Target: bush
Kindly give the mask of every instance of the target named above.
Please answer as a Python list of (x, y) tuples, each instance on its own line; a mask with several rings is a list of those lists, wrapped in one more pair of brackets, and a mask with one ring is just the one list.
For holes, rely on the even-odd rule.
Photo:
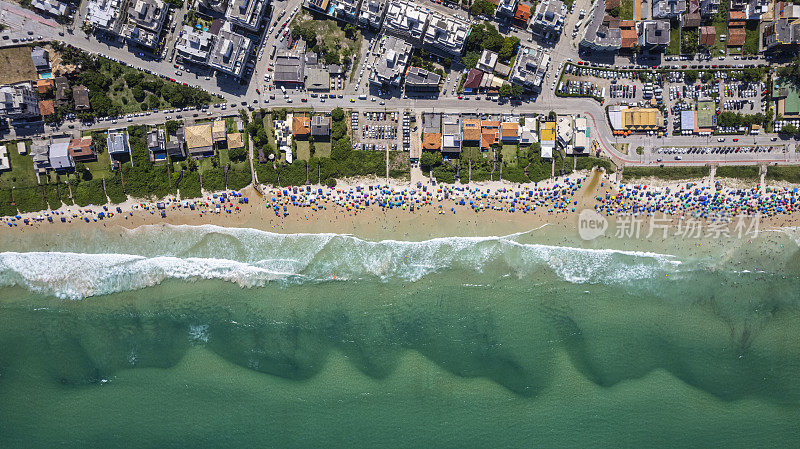
[(705, 177), (709, 175), (709, 167), (625, 167), (623, 174), (623, 180), (627, 180), (646, 177), (653, 177), (670, 180), (695, 179)]
[(111, 203), (118, 204), (123, 202), (127, 200), (127, 195), (124, 193), (121, 181), (118, 174), (115, 174), (111, 177), (106, 179), (105, 184), (107, 194)]
[(243, 161), (247, 159), (248, 151), (244, 148), (234, 148), (228, 150), (228, 156), (230, 160), (235, 161)]
[(215, 167), (202, 172), (202, 188), (207, 191), (219, 191), (225, 189), (224, 176), (223, 171), (221, 167)]
[(796, 166), (769, 166), (765, 178), (776, 181), (786, 181), (795, 184), (800, 183), (800, 167)]
[(180, 182), (178, 186), (180, 191), (180, 197), (183, 199), (203, 197), (200, 186), (200, 176), (198, 172), (190, 171), (184, 171)]
[(59, 189), (62, 185), (54, 184), (45, 186), (46, 196), (48, 207), (51, 209), (58, 209), (62, 204), (59, 198)]
[(83, 207), (90, 205), (102, 205), (107, 204), (108, 200), (103, 189), (102, 179), (95, 179), (88, 181), (82, 181), (76, 186), (72, 188), (73, 194), (73, 198), (76, 204)]
[(44, 195), (41, 186), (34, 186), (36, 187), (20, 188), (14, 189), (13, 194), (18, 210), (22, 213), (39, 211), (47, 209), (47, 203)]
[(236, 190), (242, 189), (248, 185), (252, 182), (252, 175), (249, 166), (241, 169), (236, 169), (232, 167), (228, 170), (227, 175), (227, 182), (228, 188)]
[(12, 202), (10, 189), (0, 189), (0, 216), (12, 216), (17, 214), (17, 208), (11, 204)]
[(610, 160), (591, 157), (581, 157), (577, 159), (576, 170), (588, 170), (594, 167), (600, 167), (604, 169), (608, 173), (614, 173), (614, 167)]

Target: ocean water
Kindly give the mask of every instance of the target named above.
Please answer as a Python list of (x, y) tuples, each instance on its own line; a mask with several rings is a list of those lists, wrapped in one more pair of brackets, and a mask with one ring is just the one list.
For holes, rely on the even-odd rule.
[(284, 447), (289, 448), (464, 447), (632, 447), (800, 447), (800, 257), (797, 231), (774, 232), (746, 241), (691, 243), (668, 241), (577, 241), (544, 230), (502, 237), (457, 237), (418, 241), (366, 241), (353, 236), (330, 234), (282, 235), (242, 228), (149, 226), (134, 230), (110, 229), (61, 234), (0, 236), (0, 447)]

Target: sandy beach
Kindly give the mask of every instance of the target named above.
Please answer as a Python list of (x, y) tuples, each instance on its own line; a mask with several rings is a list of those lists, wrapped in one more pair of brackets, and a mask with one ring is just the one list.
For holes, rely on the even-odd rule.
[[(209, 225), (255, 229), (280, 233), (325, 233), (352, 234), (368, 240), (420, 240), (451, 236), (500, 236), (529, 231), (546, 226), (562, 235), (576, 235), (580, 211), (598, 208), (597, 198), (602, 196), (613, 197), (620, 193), (619, 185), (603, 173), (587, 171), (535, 184), (517, 185), (503, 181), (451, 186), (443, 185), (425, 186), (429, 200), (416, 203), (413, 211), (408, 203), (395, 207), (380, 207), (374, 199), (370, 204), (363, 198), (378, 197), (378, 185), (394, 193), (405, 191), (423, 191), (417, 187), (391, 182), (387, 186), (381, 179), (354, 179), (341, 183), (331, 190), (323, 186), (309, 186), (312, 194), (321, 189), (326, 193), (313, 204), (291, 202), (292, 189), (262, 186), (263, 197), (251, 185), (239, 193), (248, 203), (238, 202), (239, 198), (230, 198), (220, 210), (216, 213), (220, 193), (206, 193), (204, 198), (183, 201), (175, 198), (162, 200), (165, 217), (156, 207), (157, 202), (132, 200), (116, 205), (83, 207), (65, 206), (55, 212), (23, 214), (2, 232), (9, 233), (47, 232), (119, 226), (128, 229), (160, 223), (174, 225)], [(517, 205), (515, 212), (507, 203), (521, 192), (533, 190), (550, 191), (568, 188), (571, 183), (573, 188), (562, 200), (549, 198), (536, 207), (524, 211)], [(679, 181), (646, 179), (626, 184), (649, 189), (669, 189), (674, 192), (686, 189), (712, 188), (714, 184), (710, 179)], [(446, 196), (444, 192), (453, 188), (470, 191), (477, 205), (480, 195), (473, 192), (508, 192), (504, 197), (488, 198), (486, 206), (477, 211)], [(800, 220), (792, 212), (760, 217), (759, 230), (799, 226)], [(663, 223), (674, 229), (686, 218), (676, 214), (662, 216)], [(755, 185), (736, 182), (729, 185), (723, 180), (724, 187), (735, 189), (753, 189)], [(613, 226), (620, 215), (608, 215), (604, 218)], [(348, 194), (355, 195), (360, 187), (360, 200), (347, 199)], [(648, 214), (636, 213), (646, 223)], [(104, 212), (103, 220), (96, 218), (99, 212)], [(197, 204), (193, 211), (186, 204)], [(782, 189), (790, 189), (789, 185), (778, 185)], [(48, 215), (54, 218), (51, 224), (47, 219)], [(118, 206), (122, 213), (115, 213)]]

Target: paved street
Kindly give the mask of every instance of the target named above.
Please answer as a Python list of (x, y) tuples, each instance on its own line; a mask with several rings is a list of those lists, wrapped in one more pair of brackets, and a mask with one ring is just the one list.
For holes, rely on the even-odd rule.
[[(355, 109), (359, 111), (422, 111), (489, 114), (502, 113), (526, 114), (555, 112), (561, 114), (584, 114), (591, 119), (592, 135), (605, 153), (618, 163), (630, 165), (651, 164), (655, 163), (677, 165), (729, 163), (797, 163), (793, 140), (787, 152), (708, 154), (682, 154), (680, 160), (663, 156), (659, 162), (650, 149), (661, 147), (692, 147), (717, 145), (715, 138), (680, 136), (661, 137), (638, 135), (622, 138), (612, 135), (603, 107), (594, 99), (557, 97), (550, 87), (560, 65), (569, 59), (580, 60), (576, 46), (581, 37), (580, 32), (574, 39), (566, 33), (551, 50), (551, 75), (543, 83), (542, 92), (535, 101), (527, 101), (518, 106), (501, 105), (484, 97), (479, 101), (470, 95), (461, 100), (449, 94), (434, 99), (390, 98), (385, 105), (379, 105), (370, 94), (366, 100), (359, 100), (358, 95), (366, 91), (347, 89), (341, 98), (313, 98), (301, 91), (289, 91), (290, 103), (278, 92), (275, 99), (269, 99), (269, 94), (277, 92), (265, 89), (264, 76), (270, 63), (270, 52), (272, 45), (285, 46), (277, 37), (277, 28), (262, 41), (264, 51), (261, 60), (256, 59), (256, 67), (249, 83), (244, 85), (230, 78), (219, 76), (206, 77), (208, 71), (191, 72), (184, 69), (178, 77), (171, 62), (155, 60), (127, 50), (121, 41), (99, 39), (85, 34), (79, 28), (71, 31), (53, 23), (28, 18), (26, 14), (35, 15), (16, 6), (0, 0), (0, 20), (11, 28), (5, 32), (13, 38), (27, 36), (28, 29), (45, 40), (59, 40), (89, 52), (98, 54), (199, 87), (224, 98), (230, 104), (226, 111), (210, 108), (213, 117), (234, 113), (245, 106), (262, 107), (280, 107), (303, 106), (326, 112), (338, 107)], [(281, 11), (287, 11), (278, 24), (290, 19), (293, 10), (300, 7), (300, 0), (285, 0), (274, 3), (269, 25), (274, 24)], [(178, 114), (159, 112), (149, 116), (119, 119), (118, 126), (129, 124), (153, 124), (163, 122), (168, 115), (174, 118)], [(779, 146), (784, 143), (780, 140), (774, 142), (775, 135), (741, 136), (739, 145)], [(590, 10), (590, 0), (576, 0), (574, 13), (568, 15), (564, 30), (570, 30), (578, 20), (578, 10)], [(613, 148), (613, 143), (627, 143), (630, 150), (641, 146), (648, 150), (641, 156), (632, 150), (626, 155)], [(65, 122), (60, 130), (78, 129), (83, 126), (76, 122)], [(109, 121), (95, 122), (92, 128), (107, 128), (113, 125)], [(181, 113), (183, 119), (192, 120), (194, 111)], [(10, 45), (12, 40), (2, 40), (0, 45)], [(514, 29), (525, 37), (529, 32)], [(523, 45), (533, 45), (521, 38)], [(456, 11), (437, 5), (451, 13)], [(44, 132), (44, 127), (31, 132)], [(180, 20), (183, 12), (175, 14)], [(728, 145), (735, 145), (728, 137)], [(308, 103), (300, 102), (305, 97)]]

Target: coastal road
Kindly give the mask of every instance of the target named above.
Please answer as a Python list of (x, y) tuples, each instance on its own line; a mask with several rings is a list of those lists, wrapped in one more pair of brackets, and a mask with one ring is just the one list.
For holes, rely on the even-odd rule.
[[(257, 61), (255, 72), (249, 84), (242, 85), (237, 81), (225, 76), (207, 76), (183, 70), (181, 75), (176, 75), (172, 63), (152, 59), (127, 50), (121, 41), (101, 39), (87, 35), (78, 29), (72, 34), (68, 31), (61, 37), (62, 27), (26, 19), (20, 23), (19, 15), (10, 13), (18, 6), (0, 0), (3, 11), (0, 20), (9, 25), (10, 29), (4, 32), (12, 37), (25, 37), (28, 29), (48, 40), (59, 40), (85, 50), (201, 88), (224, 98), (230, 104), (225, 112), (212, 107), (212, 117), (234, 113), (245, 106), (262, 107), (309, 107), (321, 111), (328, 111), (336, 107), (378, 111), (406, 110), (457, 113), (498, 114), (547, 114), (550, 110), (560, 114), (583, 114), (590, 118), (593, 138), (597, 140), (604, 152), (618, 164), (629, 165), (647, 165), (656, 163), (646, 150), (645, 155), (635, 155), (635, 148), (701, 146), (713, 143), (704, 138), (693, 136), (677, 136), (661, 137), (637, 135), (620, 138), (612, 135), (603, 107), (594, 99), (557, 97), (550, 88), (551, 81), (545, 81), (542, 92), (536, 101), (527, 101), (518, 106), (502, 105), (484, 98), (478, 101), (474, 95), (461, 100), (452, 96), (441, 96), (435, 99), (403, 98), (389, 98), (386, 105), (379, 105), (377, 101), (359, 100), (355, 94), (346, 94), (341, 98), (329, 99), (313, 98), (299, 90), (289, 90), (288, 100), (278, 93), (262, 89), (260, 96), (255, 90), (264, 86), (262, 80), (269, 62), (269, 51), (273, 44), (281, 44), (275, 37), (276, 30), (264, 40), (264, 54), (261, 61)], [(578, 59), (577, 40), (564, 35), (550, 52), (552, 59), (551, 74), (568, 58)], [(175, 119), (176, 113), (158, 112), (144, 117), (132, 117), (129, 123), (122, 117), (115, 126), (109, 121), (96, 122), (90, 129), (99, 129), (130, 124), (155, 124), (169, 116)], [(797, 163), (795, 151), (787, 151), (782, 159), (771, 153), (754, 158), (765, 163)], [(777, 145), (772, 140), (776, 135), (742, 136), (738, 145)], [(663, 161), (658, 163), (681, 165), (713, 163), (706, 155), (685, 155), (682, 160)], [(83, 129), (83, 125), (75, 121), (63, 123), (59, 128), (30, 129), (27, 135)], [(276, 2), (272, 22), (283, 9), (288, 11), (281, 21), (288, 20), (294, 7), (299, 7), (300, 0)], [(754, 154), (732, 153), (729, 163), (753, 163)], [(568, 15), (564, 30), (569, 30), (578, 21), (576, 12)], [(613, 147), (613, 143), (628, 143), (629, 154), (620, 153)], [(575, 11), (589, 8), (589, 0), (577, 0)], [(184, 119), (192, 121), (192, 113), (182, 113)], [(13, 138), (18, 135), (13, 129), (7, 137)], [(276, 94), (275, 100), (267, 98), (271, 92)], [(9, 45), (10, 40), (2, 40), (0, 45)]]

